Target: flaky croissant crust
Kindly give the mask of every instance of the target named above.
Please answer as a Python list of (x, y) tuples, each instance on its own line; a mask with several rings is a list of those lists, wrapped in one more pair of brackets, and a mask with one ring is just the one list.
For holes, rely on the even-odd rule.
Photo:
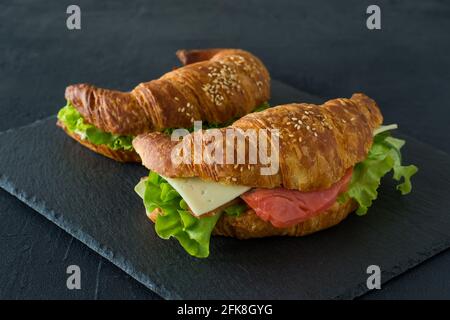
[[(267, 188), (281, 187), (306, 191), (326, 189), (343, 177), (346, 170), (365, 159), (373, 141), (373, 130), (382, 124), (382, 116), (376, 102), (365, 95), (357, 93), (349, 99), (343, 98), (330, 100), (321, 105), (305, 104), (290, 104), (274, 107), (261, 112), (249, 114), (234, 122), (230, 128), (251, 129), (279, 129), (279, 171), (272, 175), (261, 175), (260, 169), (268, 166), (260, 163), (250, 165), (216, 164), (209, 164), (203, 161), (199, 164), (176, 164), (171, 161), (171, 154), (177, 143), (166, 134), (158, 133), (143, 134), (133, 140), (133, 145), (147, 168), (167, 177), (199, 177), (205, 180), (212, 180), (225, 183)], [(210, 142), (207, 137), (202, 140), (203, 148)], [(192, 142), (195, 136), (191, 134), (184, 138)], [(225, 134), (226, 127), (220, 131)], [(250, 148), (246, 148), (247, 154)]]
[(234, 49), (209, 49), (205, 50), (181, 50), (177, 52), (179, 59), (186, 65), (165, 74), (159, 79), (139, 84), (130, 92), (123, 92), (98, 88), (88, 84), (78, 84), (67, 87), (65, 94), (67, 100), (71, 102), (88, 123), (92, 124), (104, 131), (120, 135), (134, 135), (151, 131), (160, 131), (166, 128), (181, 127), (191, 127), (194, 120), (201, 120), (213, 123), (223, 123), (235, 117), (240, 117), (250, 112), (256, 107), (270, 98), (270, 79), (268, 71), (259, 59), (250, 53), (242, 50)]

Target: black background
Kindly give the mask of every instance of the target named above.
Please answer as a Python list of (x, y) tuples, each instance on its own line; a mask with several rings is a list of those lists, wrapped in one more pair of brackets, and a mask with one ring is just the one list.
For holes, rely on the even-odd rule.
[[(382, 11), (382, 30), (371, 31), (366, 28), (366, 8), (373, 1), (255, 1), (80, 1), (12, 1), (0, 3), (0, 130), (7, 130), (53, 114), (64, 104), (64, 87), (71, 83), (88, 82), (109, 88), (128, 90), (138, 83), (157, 77), (178, 64), (173, 53), (179, 48), (212, 47), (241, 47), (255, 53), (267, 64), (272, 76), (300, 89), (325, 97), (348, 96), (353, 92), (362, 91), (376, 99), (383, 111), (386, 123), (397, 122), (404, 132), (450, 153), (449, 131), (450, 65), (450, 5), (442, 1), (377, 1)], [(121, 271), (5, 192), (0, 190), (0, 298), (158, 298)], [(450, 253), (446, 252), (387, 284), (384, 290), (369, 294), (367, 298), (445, 298), (450, 294), (449, 274)], [(80, 265), (83, 275), (83, 290), (67, 291), (65, 268), (70, 264)], [(79, 4), (82, 12), (82, 29), (71, 31), (66, 28), (66, 9), (69, 4)]]

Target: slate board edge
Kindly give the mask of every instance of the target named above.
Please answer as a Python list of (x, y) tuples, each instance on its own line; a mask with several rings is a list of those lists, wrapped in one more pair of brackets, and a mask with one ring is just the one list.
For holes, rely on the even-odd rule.
[[(425, 254), (421, 254), (419, 258), (411, 259), (408, 264), (403, 265), (405, 266), (398, 265), (391, 269), (386, 271), (384, 270), (381, 271), (381, 291), (384, 285), (390, 281), (396, 278), (427, 261), (429, 259), (445, 251), (450, 248), (450, 239), (448, 241), (434, 245), (424, 251), (428, 252)], [(337, 300), (353, 299), (363, 297), (367, 293), (373, 290), (367, 289), (366, 283), (360, 283), (355, 289), (351, 289), (346, 291), (341, 295), (336, 296), (332, 299)]]
[(45, 201), (35, 201), (24, 192), (20, 192), (3, 174), (0, 178), (0, 187), (13, 196), (43, 216), (94, 251), (115, 265), (136, 280), (141, 283), (149, 289), (167, 300), (182, 300), (182, 297), (172, 293), (162, 285), (151, 279), (145, 274), (127, 266), (120, 261), (126, 261), (123, 256), (115, 254), (115, 259), (113, 260), (111, 256), (111, 251), (107, 249), (107, 246), (99, 242), (87, 234), (80, 235), (77, 230), (77, 228), (72, 226), (71, 224), (60, 220), (58, 214), (47, 208)]
[(17, 131), (24, 128), (34, 127), (40, 125), (40, 124), (45, 122), (53, 117), (56, 121), (57, 115), (50, 115), (50, 116), (36, 120), (27, 124), (21, 126), (9, 128), (3, 131), (0, 131), (0, 136), (13, 132)]

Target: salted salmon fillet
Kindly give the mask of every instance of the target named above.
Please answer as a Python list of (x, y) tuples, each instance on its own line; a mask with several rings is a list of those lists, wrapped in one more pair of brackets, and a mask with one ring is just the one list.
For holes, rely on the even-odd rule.
[(269, 189), (255, 188), (244, 194), (241, 197), (255, 212), (262, 220), (270, 222), (274, 226), (280, 228), (286, 228), (304, 221), (327, 210), (336, 202), (338, 195), (346, 191), (350, 183), (352, 174), (352, 168), (349, 168), (343, 178), (327, 189), (318, 191), (304, 192), (282, 188)]

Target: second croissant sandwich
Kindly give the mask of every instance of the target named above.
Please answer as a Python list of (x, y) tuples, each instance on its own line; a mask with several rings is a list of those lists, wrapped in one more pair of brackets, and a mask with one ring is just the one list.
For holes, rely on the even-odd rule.
[[(400, 181), (398, 188), (403, 195), (411, 191), (410, 177), (418, 170), (414, 165), (402, 166), (400, 150), (405, 141), (391, 137), (390, 132), (396, 125), (382, 126), (382, 115), (376, 103), (364, 94), (354, 94), (350, 99), (342, 98), (328, 101), (322, 105), (295, 103), (278, 106), (244, 116), (226, 128), (193, 132), (183, 137), (182, 144), (163, 133), (151, 133), (138, 136), (133, 142), (134, 147), (151, 173), (136, 186), (136, 191), (142, 198), (149, 217), (154, 222), (157, 234), (164, 239), (175, 237), (189, 254), (198, 257), (209, 256), (210, 234), (235, 237), (241, 239), (272, 236), (303, 236), (338, 224), (354, 210), (359, 214), (364, 214), (377, 196), (377, 189), (383, 176), (392, 170), (394, 179)], [(268, 153), (277, 164), (275, 170), (264, 173), (263, 168), (268, 169), (268, 165), (259, 152), (257, 161), (251, 160), (251, 152), (253, 144), (277, 146)], [(258, 136), (258, 140), (247, 134), (244, 138), (244, 148), (240, 148), (234, 140), (218, 139), (234, 130), (242, 133), (252, 129)], [(233, 163), (211, 162), (211, 150), (219, 151), (222, 146), (228, 155), (241, 160)], [(205, 151), (200, 158), (194, 160), (196, 146)], [(187, 161), (175, 162), (177, 154)]]
[(184, 66), (167, 73), (159, 79), (140, 84), (129, 92), (123, 92), (104, 89), (85, 84), (70, 85), (64, 93), (68, 104), (58, 112), (58, 123), (72, 138), (94, 151), (121, 162), (139, 162), (140, 158), (134, 150), (132, 144), (133, 137), (146, 132), (170, 130), (174, 128), (192, 126), (194, 120), (202, 120), (208, 126), (223, 125), (254, 110), (266, 107), (270, 96), (270, 79), (268, 71), (260, 60), (249, 52), (236, 49), (208, 49), (204, 50), (181, 50), (176, 53)]

